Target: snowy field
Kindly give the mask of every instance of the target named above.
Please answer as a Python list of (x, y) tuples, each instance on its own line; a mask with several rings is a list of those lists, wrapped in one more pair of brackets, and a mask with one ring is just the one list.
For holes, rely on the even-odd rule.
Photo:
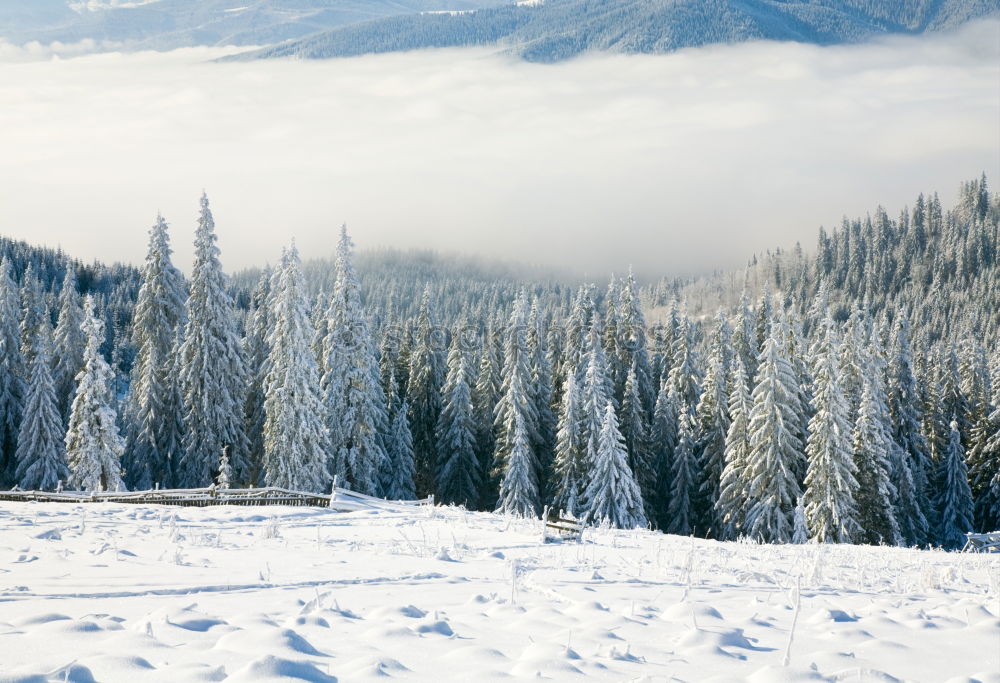
[(765, 546), (704, 541), (645, 532), (588, 530), (582, 544), (542, 544), (540, 523), (444, 508), (392, 508), (342, 513), (310, 508), (174, 508), (149, 506), (0, 503), (0, 681), (349, 681), (385, 679), (481, 681), (524, 678), (671, 681), (735, 680), (1000, 681), (1000, 557), (897, 549), (836, 546)]

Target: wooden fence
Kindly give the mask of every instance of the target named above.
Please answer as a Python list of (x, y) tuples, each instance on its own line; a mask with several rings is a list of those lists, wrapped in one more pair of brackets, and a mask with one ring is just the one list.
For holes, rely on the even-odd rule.
[(201, 507), (215, 505), (263, 506), (270, 505), (305, 506), (327, 507), (344, 511), (373, 507), (426, 505), (433, 504), (433, 497), (411, 501), (389, 501), (364, 495), (347, 489), (337, 488), (329, 495), (297, 491), (274, 487), (239, 489), (221, 489), (214, 487), (197, 489), (163, 489), (127, 492), (90, 492), (68, 491), (53, 492), (37, 491), (0, 491), (0, 501), (29, 502), (151, 504)]

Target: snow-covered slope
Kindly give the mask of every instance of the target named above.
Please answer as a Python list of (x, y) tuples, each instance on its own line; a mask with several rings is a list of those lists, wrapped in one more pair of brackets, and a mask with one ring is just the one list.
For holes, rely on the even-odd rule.
[(342, 25), (400, 14), (434, 9), (459, 10), (493, 4), (491, 0), (122, 0), (0, 0), (0, 38), (18, 44), (31, 41), (73, 43), (84, 40), (96, 41), (98, 47), (136, 49), (142, 48), (167, 49), (197, 45), (264, 45), (300, 37)]
[(761, 40), (792, 41), (824, 45), (857, 42), (884, 34), (915, 34), (953, 28), (964, 22), (1000, 12), (1000, 0), (879, 0), (812, 0), (806, 3), (783, 0), (548, 0), (543, 3), (513, 3), (462, 14), (402, 14), (335, 29), (251, 53), (249, 57), (275, 57), (324, 58), (435, 47), (495, 45), (531, 61), (552, 62), (589, 52), (660, 54), (691, 46)]
[(1000, 681), (1000, 558), (889, 548), (728, 544), (640, 532), (588, 530), (582, 544), (542, 544), (540, 523), (446, 508), (374, 508), (345, 513), (309, 508), (176, 508), (114, 505), (3, 504), (0, 515), (0, 681), (349, 681), (382, 679), (487, 681), (515, 678), (626, 680), (961, 680)]

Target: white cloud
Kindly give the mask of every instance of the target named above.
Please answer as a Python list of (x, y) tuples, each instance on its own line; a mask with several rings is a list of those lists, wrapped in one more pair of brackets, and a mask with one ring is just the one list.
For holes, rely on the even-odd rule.
[(817, 226), (885, 204), (893, 214), (919, 190), (941, 190), (946, 201), (961, 181), (985, 171), (1000, 183), (1000, 63), (994, 22), (970, 27), (957, 35), (887, 40), (864, 46), (826, 48), (769, 43), (687, 50), (668, 56), (594, 56), (554, 65), (529, 64), (479, 50), (447, 50), (318, 62), (285, 61), (209, 64), (218, 51), (193, 48), (172, 53), (104, 54), (36, 62), (0, 49), (0, 233), (61, 247), (86, 259), (141, 261), (148, 227), (159, 209), (171, 223), (179, 262), (186, 266), (198, 195), (204, 187), (213, 200), (224, 258), (230, 269), (274, 259), (293, 234), (306, 256), (331, 253), (335, 226), (346, 220), (359, 246), (421, 246), (572, 265), (603, 275), (631, 263), (647, 272), (672, 273), (742, 264), (752, 251), (800, 240), (811, 249)]

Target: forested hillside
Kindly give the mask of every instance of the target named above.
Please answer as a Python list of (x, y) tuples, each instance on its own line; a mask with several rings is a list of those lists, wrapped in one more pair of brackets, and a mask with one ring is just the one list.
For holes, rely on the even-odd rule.
[(439, 47), (478, 46), (500, 47), (531, 61), (552, 62), (595, 51), (656, 54), (694, 46), (762, 40), (796, 41), (823, 45), (857, 42), (883, 34), (912, 34), (950, 29), (972, 19), (1000, 13), (999, 0), (895, 0), (879, 2), (868, 0), (815, 0), (804, 2), (771, 0), (532, 0), (470, 11), (406, 14), (345, 26), (247, 54), (248, 58), (271, 57), (325, 58)]
[(760, 40), (796, 41), (824, 45), (860, 41), (884, 34), (913, 34), (952, 29), (969, 20), (1000, 13), (1000, 0), (693, 0), (291, 0), (248, 0), (239, 4), (217, 0), (144, 0), (126, 3), (107, 0), (0, 0), (0, 39), (22, 46), (30, 42), (72, 44), (89, 41), (89, 50), (166, 50), (194, 46), (269, 46), (245, 58), (292, 56), (306, 58), (324, 58), (439, 47), (488, 46), (506, 50), (532, 61), (552, 62), (592, 51), (657, 54), (692, 46)]
[(111, 0), (0, 0), (0, 38), (16, 44), (94, 41), (94, 49), (151, 49), (166, 50), (201, 45), (236, 45), (257, 46), (298, 38), (338, 26), (399, 14), (433, 10), (461, 10), (497, 4), (489, 0), (250, 0), (240, 3), (223, 0), (140, 0), (136, 2), (118, 2)]
[(189, 279), (172, 264), (167, 223), (156, 221), (143, 269), (84, 267), (59, 254), (4, 241), (0, 282), (0, 472), (7, 487), (100, 489), (264, 484), (324, 492), (336, 481), (365, 493), (400, 499), (434, 493), (437, 501), (531, 516), (551, 505), (596, 523), (729, 539), (745, 536), (768, 542), (819, 541), (959, 546), (966, 531), (1000, 526), (1000, 263), (997, 256), (1000, 201), (982, 178), (963, 184), (957, 204), (948, 210), (932, 193), (891, 214), (882, 209), (819, 234), (817, 251), (777, 250), (755, 256), (743, 271), (684, 281), (664, 280), (643, 287), (629, 274), (600, 287), (525, 269), (433, 255), (385, 251), (356, 256), (345, 228), (332, 261), (303, 262), (291, 246), (273, 268), (227, 278), (221, 268), (211, 209), (203, 197)]

